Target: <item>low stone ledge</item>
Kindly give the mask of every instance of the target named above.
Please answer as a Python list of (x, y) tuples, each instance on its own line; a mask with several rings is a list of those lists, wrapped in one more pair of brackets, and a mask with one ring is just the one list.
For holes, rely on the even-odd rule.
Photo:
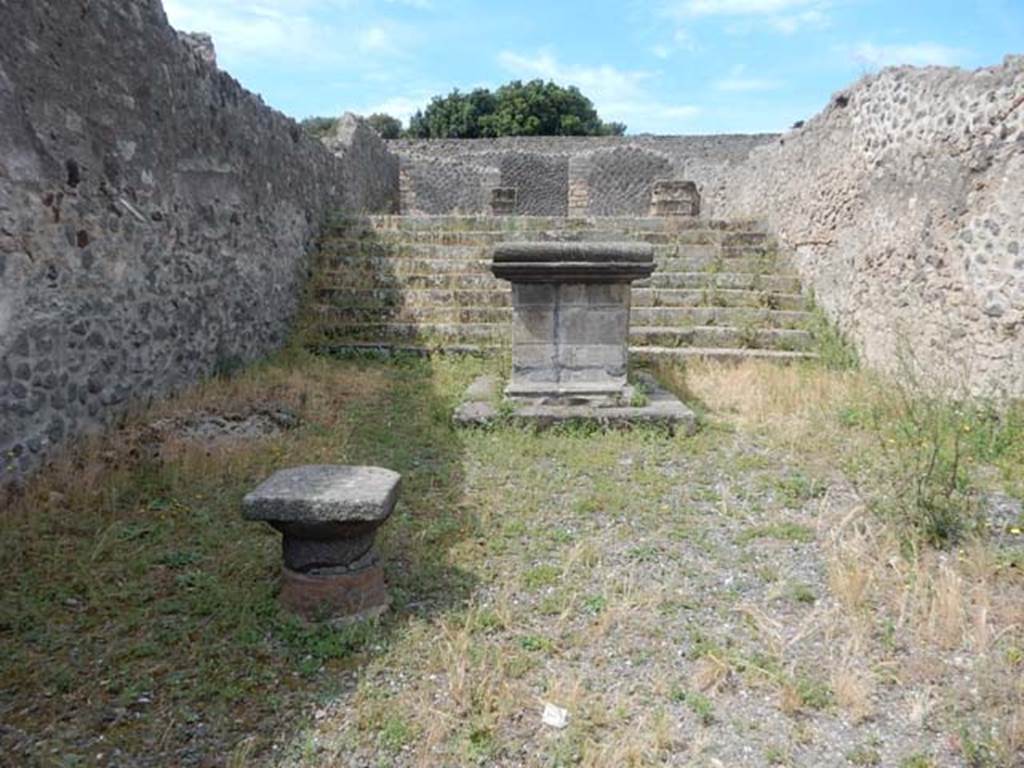
[(575, 405), (563, 397), (553, 404), (544, 398), (519, 398), (502, 400), (501, 383), (495, 376), (482, 376), (475, 380), (466, 391), (461, 402), (454, 411), (453, 421), (459, 427), (487, 427), (505, 423), (534, 426), (541, 429), (567, 423), (588, 422), (609, 428), (622, 428), (646, 425), (661, 427), (673, 434), (679, 431), (688, 436), (695, 434), (698, 428), (697, 418), (693, 411), (646, 373), (637, 373), (636, 380), (641, 386), (630, 391), (632, 404), (607, 406), (595, 403), (589, 398)]

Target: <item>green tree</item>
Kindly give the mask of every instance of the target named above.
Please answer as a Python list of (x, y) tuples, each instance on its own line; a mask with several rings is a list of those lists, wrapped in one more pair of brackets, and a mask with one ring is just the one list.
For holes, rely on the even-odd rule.
[(387, 114), (381, 113), (373, 113), (366, 120), (369, 125), (384, 139), (397, 139), (401, 135), (402, 129), (402, 124), (400, 120)]
[(529, 82), (513, 81), (500, 87), (493, 93), (482, 87), (466, 94), (454, 89), (448, 96), (435, 96), (425, 110), (417, 112), (410, 120), (409, 135), (420, 138), (469, 138), (532, 135), (622, 135), (627, 127), (620, 123), (606, 123), (601, 121), (591, 101), (574, 86), (565, 87), (538, 79)]
[(300, 125), (307, 135), (316, 139), (321, 139), (329, 133), (333, 129), (337, 122), (337, 118), (325, 117), (310, 117), (301, 121)]
[(480, 88), (467, 93), (461, 93), (457, 88), (446, 96), (435, 96), (424, 111), (417, 111), (410, 120), (409, 135), (420, 138), (477, 138), (481, 136), (480, 118), (493, 112), (495, 108), (494, 96), (488, 89)]

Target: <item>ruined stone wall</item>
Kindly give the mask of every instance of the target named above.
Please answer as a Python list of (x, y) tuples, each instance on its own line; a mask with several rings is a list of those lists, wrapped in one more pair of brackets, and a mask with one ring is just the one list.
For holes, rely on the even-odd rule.
[(399, 205), (399, 162), (397, 156), (388, 151), (380, 137), (367, 122), (347, 112), (337, 122), (333, 129), (322, 141), (341, 161), (341, 205), (346, 211), (365, 212), (397, 213)]
[(665, 155), (642, 148), (628, 145), (598, 149), (573, 158), (572, 177), (574, 188), (586, 190), (586, 214), (598, 216), (626, 215), (631, 216), (646, 216), (651, 206), (651, 194), (655, 180), (674, 178), (673, 162)]
[(489, 211), (490, 189), (501, 185), (500, 168), (481, 159), (425, 155), (410, 153), (400, 157), (400, 213), (414, 215), (419, 214), (430, 215), (452, 213), (479, 213)]
[(976, 393), (1024, 397), (1024, 72), (1024, 57), (1016, 56), (998, 66), (971, 72), (946, 68), (894, 68), (866, 78), (835, 97), (825, 111), (773, 144), (755, 151), (737, 178), (723, 211), (730, 215), (764, 217), (784, 242), (794, 247), (800, 272), (826, 310), (855, 341), (870, 365), (913, 375), (921, 385), (964, 387)]
[(351, 181), (361, 174), (349, 161), (333, 157), (320, 143), (306, 138), (295, 123), (270, 109), (212, 63), (212, 52), (197, 39), (183, 39), (167, 24), (159, 0), (96, 0), (75, 4), (0, 0), (4, 41), (0, 49), (0, 483), (36, 463), (54, 442), (102, 425), (132, 401), (152, 397), (215, 371), (266, 353), (284, 341), (305, 271), (304, 255), (326, 211), (337, 206), (369, 207), (377, 203), (379, 189), (361, 201)]
[(563, 156), (531, 152), (503, 154), (499, 161), (499, 167), (501, 186), (517, 188), (517, 213), (521, 215), (548, 215), (567, 216), (569, 159)]
[[(646, 215), (650, 203), (650, 190), (656, 179), (671, 177), (696, 181), (704, 200), (704, 215), (714, 216), (723, 205), (730, 181), (754, 148), (775, 142), (777, 135), (582, 137), (515, 137), (469, 140), (394, 140), (386, 143), (401, 158), (403, 198), (415, 202), (415, 206), (402, 206), (405, 213), (441, 214), (455, 211), (454, 201), (463, 213), (488, 213), (491, 186), (516, 186), (519, 193), (519, 213), (535, 215)], [(472, 187), (455, 194), (451, 188), (452, 182)]]

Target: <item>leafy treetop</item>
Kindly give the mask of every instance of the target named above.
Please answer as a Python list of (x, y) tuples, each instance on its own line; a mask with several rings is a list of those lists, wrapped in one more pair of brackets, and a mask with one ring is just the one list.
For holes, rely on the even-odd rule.
[[(435, 96), (424, 110), (417, 111), (411, 118), (408, 130), (403, 131), (401, 121), (387, 114), (376, 113), (369, 116), (366, 121), (382, 138), (391, 139), (402, 136), (414, 138), (476, 138), (510, 136), (589, 136), (624, 135), (626, 127), (623, 123), (601, 121), (592, 103), (576, 86), (562, 87), (553, 82), (537, 79), (524, 83), (516, 79), (492, 92), (486, 88), (478, 88), (466, 93), (454, 90), (446, 96)], [(325, 117), (311, 117), (302, 122), (303, 128), (313, 137), (322, 138), (332, 130), (338, 119)]]
[(572, 135), (583, 136), (622, 135), (627, 127), (620, 123), (604, 123), (599, 117), (591, 101), (574, 86), (565, 87), (538, 79), (526, 83), (516, 80), (500, 87), (493, 93), (489, 89), (479, 88), (465, 94), (456, 89), (446, 96), (435, 96), (425, 110), (417, 112), (410, 120), (408, 136), (418, 138), (471, 138), (530, 135)]

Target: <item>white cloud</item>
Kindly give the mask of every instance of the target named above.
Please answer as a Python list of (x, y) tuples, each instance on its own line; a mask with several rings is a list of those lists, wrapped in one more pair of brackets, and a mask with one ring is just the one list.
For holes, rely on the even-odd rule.
[(903, 65), (926, 66), (931, 65), (952, 66), (964, 60), (968, 52), (963, 49), (932, 42), (925, 42), (913, 44), (877, 45), (869, 42), (865, 42), (848, 49), (850, 55), (857, 63), (871, 67), (880, 67), (894, 65)]
[(392, 55), (397, 55), (401, 53), (401, 46), (398, 41), (395, 31), (382, 25), (375, 25), (366, 28), (360, 32), (358, 43), (359, 49), (364, 53), (380, 53)]
[(715, 81), (714, 85), (715, 89), (722, 92), (739, 93), (765, 92), (770, 91), (777, 90), (783, 86), (782, 81), (764, 78), (752, 78), (732, 77), (722, 79)]
[[(369, 64), (365, 57), (371, 54), (380, 57), (401, 55), (408, 48), (411, 34), (408, 29), (383, 18), (369, 19), (359, 15), (362, 23), (339, 24), (337, 10), (347, 10), (346, 21), (352, 21), (358, 0), (177, 0), (163, 0), (169, 22), (178, 29), (211, 33), (220, 60), (228, 67), (244, 60), (277, 60), (300, 66), (311, 65), (318, 66), (347, 64), (359, 66)], [(403, 4), (418, 4), (424, 0), (394, 0)]]
[(713, 86), (717, 91), (731, 93), (743, 93), (764, 92), (777, 90), (785, 85), (782, 81), (772, 78), (752, 76), (748, 75), (745, 66), (741, 64), (732, 67), (727, 77), (714, 81)]
[(831, 24), (827, 11), (833, 0), (672, 0), (661, 8), (664, 15), (678, 22), (692, 22), (699, 19), (720, 17), (730, 21), (725, 31), (735, 34), (747, 34), (764, 26), (784, 34), (793, 34), (805, 27), (823, 28)]
[(366, 116), (377, 113), (384, 113), (397, 118), (406, 123), (415, 112), (424, 108), (429, 102), (433, 94), (431, 93), (423, 92), (419, 95), (399, 96), (390, 98), (383, 101), (360, 108), (348, 110)]
[(828, 27), (831, 22), (830, 18), (822, 9), (813, 8), (799, 13), (775, 17), (769, 20), (771, 27), (784, 34), (793, 34), (805, 27), (820, 28)]
[(671, 14), (682, 17), (719, 16), (736, 16), (778, 14), (797, 9), (823, 5), (819, 0), (686, 0), (670, 4), (668, 9)]
[(659, 59), (666, 60), (677, 52), (681, 51), (689, 53), (698, 53), (699, 47), (696, 41), (686, 28), (682, 27), (677, 27), (673, 33), (670, 41), (657, 44), (651, 48), (652, 54)]
[(542, 50), (532, 56), (504, 50), (498, 54), (498, 63), (515, 77), (526, 79), (537, 78), (554, 81), (564, 86), (575, 85), (593, 102), (603, 120), (626, 123), (631, 132), (681, 132), (681, 123), (691, 119), (700, 113), (700, 108), (692, 105), (669, 104), (654, 97), (647, 91), (646, 85), (653, 77), (652, 73), (641, 70), (622, 70), (609, 65), (591, 67), (564, 65), (549, 52)]

